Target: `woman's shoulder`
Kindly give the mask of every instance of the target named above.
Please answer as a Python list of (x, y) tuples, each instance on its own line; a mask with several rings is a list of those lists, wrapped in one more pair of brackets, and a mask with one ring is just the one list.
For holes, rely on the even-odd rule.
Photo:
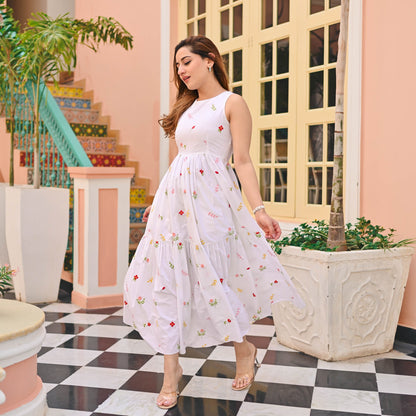
[(244, 99), (241, 95), (235, 93), (231, 93), (228, 97), (225, 106), (225, 113), (228, 120), (230, 120), (231, 116), (235, 113), (246, 112), (248, 109), (248, 107), (245, 100)]

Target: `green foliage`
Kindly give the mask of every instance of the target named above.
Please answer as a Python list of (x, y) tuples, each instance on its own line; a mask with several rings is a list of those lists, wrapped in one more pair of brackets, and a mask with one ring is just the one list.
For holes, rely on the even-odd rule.
[[(371, 221), (361, 216), (354, 225), (348, 223), (345, 228), (347, 247), (347, 251), (358, 250), (383, 249), (389, 249), (414, 244), (416, 240), (406, 239), (396, 242), (393, 240), (395, 229), (386, 229), (380, 226), (371, 224)], [(311, 224), (303, 223), (296, 227), (290, 235), (278, 241), (271, 242), (273, 248), (279, 255), (283, 247), (288, 246), (295, 246), (300, 247), (304, 250), (307, 249), (323, 251), (336, 251), (337, 247), (333, 248), (328, 248), (327, 243), (329, 228), (329, 224), (322, 220), (315, 220)]]
[(0, 292), (2, 296), (6, 291), (7, 291), (13, 288), (12, 277), (15, 273), (15, 271), (11, 269), (10, 265), (5, 265), (0, 267)]
[[(13, 170), (13, 155), (14, 117), (18, 93), (22, 91), (29, 96), (29, 101), (32, 106), (34, 129), (34, 188), (40, 188), (40, 160), (39, 156), (40, 136), (39, 126), (41, 121), (39, 112), (40, 106), (44, 99), (45, 88), (41, 81), (53, 80), (61, 72), (68, 71), (76, 65), (76, 50), (77, 44), (84, 44), (96, 52), (100, 43), (110, 43), (120, 45), (127, 50), (132, 48), (133, 37), (116, 19), (101, 16), (87, 20), (70, 18), (67, 14), (54, 19), (43, 13), (32, 14), (33, 18), (28, 20), (27, 25), (23, 31), (13, 16), (12, 10), (3, 4), (0, 0), (0, 98), (0, 113), (2, 105), (6, 107), (6, 112), (11, 122), (11, 147), (10, 182), (12, 186)], [(19, 92), (17, 86), (21, 87)]]

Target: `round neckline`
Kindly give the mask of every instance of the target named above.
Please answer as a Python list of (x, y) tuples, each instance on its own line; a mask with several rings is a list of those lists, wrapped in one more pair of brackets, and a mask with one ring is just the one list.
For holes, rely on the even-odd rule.
[(206, 102), (215, 98), (216, 98), (221, 95), (225, 93), (226, 92), (231, 92), (227, 90), (225, 90), (220, 93), (212, 97), (205, 99), (201, 100), (197, 99), (196, 98), (194, 102), (197, 103), (201, 103)]

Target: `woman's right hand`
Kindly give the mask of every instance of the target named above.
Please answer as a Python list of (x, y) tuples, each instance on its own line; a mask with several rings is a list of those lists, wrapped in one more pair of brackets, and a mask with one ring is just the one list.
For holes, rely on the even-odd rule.
[(147, 207), (142, 217), (142, 222), (145, 222), (145, 224), (148, 220), (149, 215), (152, 207), (152, 205), (151, 205)]

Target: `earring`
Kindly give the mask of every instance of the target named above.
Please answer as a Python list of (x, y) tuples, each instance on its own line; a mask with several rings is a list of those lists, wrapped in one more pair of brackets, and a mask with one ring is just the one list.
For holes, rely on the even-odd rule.
[(212, 71), (212, 67), (210, 65), (208, 68), (209, 73), (210, 72)]

